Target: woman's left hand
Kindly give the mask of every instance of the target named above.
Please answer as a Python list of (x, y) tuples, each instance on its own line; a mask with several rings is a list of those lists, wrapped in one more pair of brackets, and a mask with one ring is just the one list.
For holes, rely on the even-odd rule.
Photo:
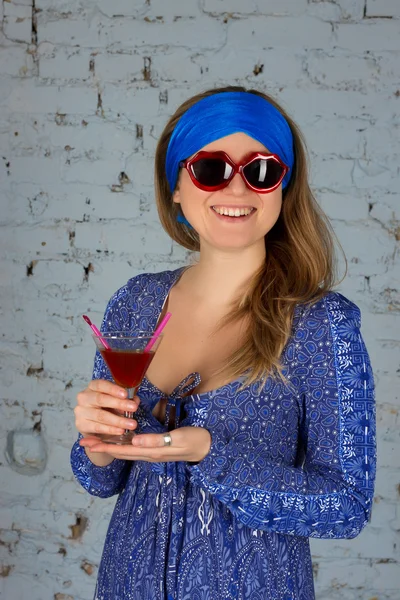
[(172, 442), (170, 446), (166, 446), (164, 440), (164, 436), (167, 432), (160, 434), (138, 434), (134, 436), (131, 445), (120, 445), (108, 444), (103, 442), (94, 436), (88, 436), (81, 439), (79, 444), (92, 452), (106, 453), (118, 459), (137, 461), (156, 462), (173, 462), (178, 461), (199, 462), (208, 454), (211, 446), (211, 436), (207, 429), (196, 427), (182, 427), (169, 432)]

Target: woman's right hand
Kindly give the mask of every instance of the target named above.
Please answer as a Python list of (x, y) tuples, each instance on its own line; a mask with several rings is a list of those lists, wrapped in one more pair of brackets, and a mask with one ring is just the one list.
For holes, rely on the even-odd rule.
[[(79, 433), (84, 437), (91, 437), (102, 434), (122, 435), (126, 429), (132, 430), (136, 429), (137, 424), (136, 420), (127, 418), (123, 416), (123, 412), (135, 412), (138, 407), (138, 397), (132, 400), (127, 400), (127, 393), (125, 389), (109, 381), (98, 379), (90, 382), (87, 388), (77, 394), (77, 404), (74, 410), (75, 416), (75, 425)], [(96, 462), (101, 458), (98, 455)], [(93, 459), (92, 454), (88, 458)]]

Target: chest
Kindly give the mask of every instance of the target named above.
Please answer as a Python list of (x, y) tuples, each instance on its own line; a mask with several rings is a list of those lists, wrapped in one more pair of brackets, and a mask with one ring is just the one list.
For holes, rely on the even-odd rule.
[(230, 355), (238, 349), (243, 341), (244, 333), (244, 323), (232, 323), (219, 328), (220, 321), (225, 315), (224, 311), (207, 311), (206, 307), (196, 307), (186, 299), (184, 295), (170, 293), (168, 303), (163, 312), (170, 311), (172, 316), (165, 329), (162, 341), (148, 370), (146, 376), (152, 383), (169, 395), (182, 379), (192, 372), (200, 372), (201, 382), (195, 391), (199, 393), (220, 387), (228, 382), (226, 374), (220, 373)]

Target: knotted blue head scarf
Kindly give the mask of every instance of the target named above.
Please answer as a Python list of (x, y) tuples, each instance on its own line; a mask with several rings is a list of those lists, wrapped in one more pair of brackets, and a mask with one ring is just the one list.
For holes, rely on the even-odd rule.
[(293, 140), (290, 128), (285, 118), (272, 104), (262, 97), (249, 92), (220, 92), (203, 98), (187, 110), (178, 121), (169, 141), (166, 158), (166, 174), (171, 192), (175, 190), (178, 177), (180, 162), (194, 154), (206, 145), (220, 138), (239, 132), (243, 132), (264, 145), (272, 153), (277, 154), (289, 169), (282, 182), (282, 189), (286, 187), (289, 182), (294, 161)]

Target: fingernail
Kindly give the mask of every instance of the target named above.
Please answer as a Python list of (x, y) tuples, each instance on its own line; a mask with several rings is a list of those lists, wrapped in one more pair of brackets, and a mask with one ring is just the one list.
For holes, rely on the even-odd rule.
[(127, 394), (125, 390), (119, 390), (118, 394), (119, 394), (120, 397), (125, 398)]
[(127, 408), (130, 410), (135, 410), (137, 407), (135, 403), (133, 402), (128, 402), (127, 404)]

